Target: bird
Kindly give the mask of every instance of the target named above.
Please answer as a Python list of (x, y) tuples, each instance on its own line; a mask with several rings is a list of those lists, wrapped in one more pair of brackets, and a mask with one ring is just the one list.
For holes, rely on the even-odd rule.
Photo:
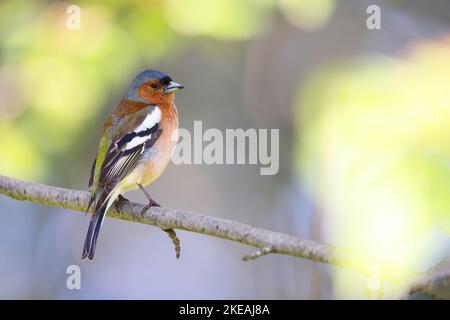
[[(88, 258), (93, 260), (98, 236), (106, 214), (116, 200), (127, 200), (122, 196), (125, 192), (136, 189), (142, 189), (149, 202), (145, 209), (160, 205), (146, 192), (145, 187), (154, 181), (162, 174), (169, 162), (173, 151), (177, 143), (178, 113), (174, 100), (174, 91), (185, 88), (180, 83), (174, 82), (170, 76), (163, 72), (156, 70), (144, 70), (133, 79), (129, 88), (114, 110), (104, 122), (101, 128), (101, 136), (96, 156), (92, 165), (89, 181), (89, 188), (91, 194), (86, 213), (92, 208), (92, 214), (84, 244), (82, 259)], [(163, 230), (168, 233), (175, 245), (177, 253), (179, 259), (179, 241), (173, 229)]]

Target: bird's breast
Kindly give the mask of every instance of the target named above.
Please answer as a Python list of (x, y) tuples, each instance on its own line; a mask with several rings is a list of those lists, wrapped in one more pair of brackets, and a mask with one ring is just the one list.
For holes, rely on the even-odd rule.
[(157, 106), (161, 109), (161, 120), (160, 124), (161, 128), (161, 133), (152, 148), (148, 149), (140, 165), (136, 169), (142, 172), (142, 176), (139, 180), (144, 185), (148, 185), (159, 177), (167, 166), (171, 158), (172, 153), (178, 141), (178, 115), (176, 107), (173, 103), (169, 104), (162, 104)]

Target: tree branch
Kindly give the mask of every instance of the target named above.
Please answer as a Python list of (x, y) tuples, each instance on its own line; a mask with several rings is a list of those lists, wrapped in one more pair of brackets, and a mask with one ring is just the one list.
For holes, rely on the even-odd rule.
[(435, 299), (450, 300), (450, 256), (448, 256), (436, 266), (427, 272), (421, 275), (414, 280), (408, 289), (408, 291), (402, 299), (408, 299), (416, 293), (421, 293), (425, 295)]
[[(155, 226), (164, 230), (173, 229), (179, 229), (199, 233), (248, 245), (260, 249), (254, 253), (246, 256), (243, 260), (251, 260), (267, 254), (278, 253), (334, 265), (348, 267), (361, 272), (367, 272), (369, 266), (377, 265), (386, 279), (396, 281), (394, 274), (398, 274), (416, 276), (413, 272), (409, 271), (390, 263), (371, 258), (363, 254), (290, 235), (251, 226), (235, 221), (213, 217), (185, 211), (159, 207), (153, 207), (142, 214), (144, 205), (124, 201), (111, 208), (107, 215), (124, 220), (128, 220)], [(81, 211), (85, 211), (89, 197), (89, 192), (85, 191), (72, 190), (35, 183), (22, 181), (0, 175), (0, 193), (18, 200), (25, 200), (56, 207)]]

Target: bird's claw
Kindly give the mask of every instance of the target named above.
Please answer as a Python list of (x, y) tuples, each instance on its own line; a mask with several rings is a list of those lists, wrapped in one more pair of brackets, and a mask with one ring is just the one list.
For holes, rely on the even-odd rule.
[(150, 208), (155, 206), (156, 207), (161, 207), (156, 201), (152, 200), (142, 209), (141, 214), (141, 216), (144, 217), (146, 213)]
[(117, 200), (114, 205), (117, 211), (119, 211), (119, 207), (121, 203), (126, 202), (130, 202), (129, 200), (121, 195), (119, 195), (117, 199)]
[(121, 195), (118, 196), (118, 201), (121, 202), (125, 201), (126, 202), (130, 202), (128, 199)]

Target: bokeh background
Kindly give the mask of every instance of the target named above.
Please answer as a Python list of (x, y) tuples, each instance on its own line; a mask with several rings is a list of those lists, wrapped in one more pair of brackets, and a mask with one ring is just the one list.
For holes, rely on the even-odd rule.
[[(132, 78), (143, 68), (163, 69), (187, 88), (176, 95), (181, 127), (192, 129), (194, 120), (202, 120), (204, 128), (280, 128), (280, 171), (274, 176), (259, 176), (259, 165), (170, 165), (163, 176), (148, 189), (161, 204), (238, 221), (362, 251), (370, 255), (395, 262), (418, 272), (427, 271), (450, 253), (450, 2), (445, 0), (415, 1), (305, 0), (220, 0), (78, 1), (74, 2), (2, 0), (0, 6), (0, 174), (69, 188), (86, 189), (90, 167), (98, 145), (100, 124), (122, 96)], [(286, 256), (272, 255), (247, 263), (240, 259), (254, 248), (197, 234), (177, 231), (182, 243), (182, 260), (176, 261), (171, 241), (158, 228), (107, 218), (103, 226), (94, 262), (79, 260), (89, 218), (80, 213), (0, 197), (0, 298), (96, 299), (101, 298), (184, 298), (367, 299), (368, 275)], [(81, 266), (81, 290), (66, 289), (66, 267), (73, 264)], [(368, 30), (366, 8), (373, 3), (381, 7), (381, 30)], [(81, 29), (67, 29), (68, 7), (74, 4), (81, 8)], [(397, 283), (384, 282), (383, 298), (395, 298), (407, 284), (406, 279)], [(130, 192), (128, 199), (144, 203), (146, 199), (138, 192)]]

